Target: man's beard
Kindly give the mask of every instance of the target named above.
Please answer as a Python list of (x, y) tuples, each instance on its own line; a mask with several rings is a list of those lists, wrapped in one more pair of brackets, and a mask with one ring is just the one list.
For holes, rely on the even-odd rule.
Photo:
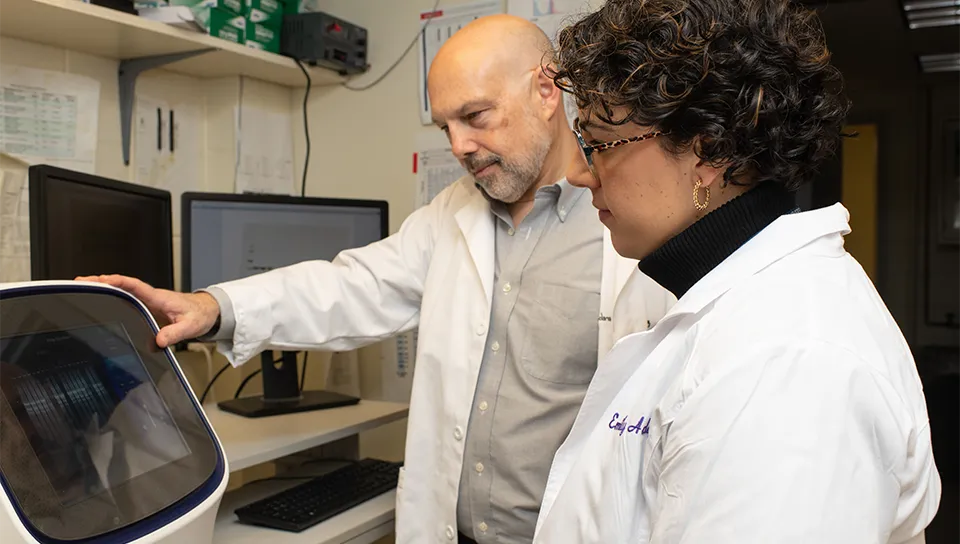
[(473, 176), (475, 180), (489, 197), (504, 203), (513, 203), (517, 201), (532, 187), (539, 177), (550, 146), (549, 140), (544, 139), (527, 155), (519, 157), (515, 160), (507, 160), (497, 154), (490, 154), (482, 157), (473, 155), (467, 156), (463, 161), (465, 167), (472, 174), (490, 165), (497, 165), (500, 171), (484, 176), (482, 180)]

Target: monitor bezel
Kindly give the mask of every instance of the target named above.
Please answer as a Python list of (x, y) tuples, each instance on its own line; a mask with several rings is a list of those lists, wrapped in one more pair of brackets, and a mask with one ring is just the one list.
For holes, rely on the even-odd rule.
[(374, 200), (316, 197), (308, 197), (268, 194), (244, 194), (205, 192), (184, 192), (181, 197), (181, 291), (190, 293), (192, 284), (191, 255), (192, 236), (191, 223), (191, 211), (194, 202), (215, 202), (261, 204), (272, 204), (356, 208), (372, 208), (380, 211), (381, 232), (380, 239), (386, 238), (389, 234), (389, 203), (384, 200)]
[(28, 170), (29, 182), (29, 207), (31, 280), (74, 279), (72, 278), (50, 278), (49, 255), (50, 248), (47, 222), (45, 220), (50, 178), (62, 181), (159, 200), (164, 206), (166, 227), (161, 246), (156, 249), (169, 256), (165, 274), (168, 285), (157, 285), (153, 287), (175, 289), (173, 249), (173, 217), (172, 196), (170, 191), (112, 179), (45, 164), (30, 166)]

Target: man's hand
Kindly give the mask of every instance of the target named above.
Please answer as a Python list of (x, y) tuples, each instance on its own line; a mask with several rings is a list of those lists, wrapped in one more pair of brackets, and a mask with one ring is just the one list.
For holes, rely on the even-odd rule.
[(219, 306), (214, 298), (207, 293), (182, 293), (155, 288), (138, 279), (119, 275), (79, 276), (75, 281), (83, 281), (103, 283), (126, 291), (144, 303), (157, 318), (165, 319), (169, 324), (162, 326), (156, 338), (157, 346), (164, 348), (182, 341), (198, 337), (210, 331), (219, 315)]

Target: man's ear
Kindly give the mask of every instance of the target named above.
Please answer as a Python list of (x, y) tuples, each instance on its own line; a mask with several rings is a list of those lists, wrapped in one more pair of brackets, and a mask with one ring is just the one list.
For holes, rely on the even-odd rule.
[(550, 72), (550, 67), (544, 66), (538, 66), (534, 72), (533, 82), (536, 94), (540, 102), (541, 110), (546, 120), (552, 119), (557, 112), (557, 108), (562, 108), (562, 91), (555, 84), (553, 78), (548, 75)]

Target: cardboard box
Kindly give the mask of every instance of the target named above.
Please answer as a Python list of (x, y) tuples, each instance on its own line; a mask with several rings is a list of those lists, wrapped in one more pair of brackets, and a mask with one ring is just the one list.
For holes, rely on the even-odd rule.
[(285, 7), (283, 0), (245, 0), (245, 10), (244, 14), (248, 20), (252, 22), (262, 24), (279, 29), (282, 25)]
[(318, 11), (323, 11), (323, 8), (329, 6), (322, 6), (320, 0), (284, 0), (284, 14), (294, 14)]
[(247, 20), (246, 25), (244, 42), (247, 46), (274, 53), (279, 53), (280, 47), (280, 35), (281, 31), (279, 27), (276, 28), (266, 25)]
[(243, 15), (245, 12), (244, 0), (169, 0), (169, 5), (178, 5), (189, 6), (196, 13), (204, 8), (215, 8), (238, 15)]
[(246, 21), (243, 16), (239, 16), (231, 12), (211, 7), (205, 7), (197, 9), (193, 9), (197, 22), (201, 24), (211, 36), (213, 36), (240, 44), (245, 43), (245, 37)]

